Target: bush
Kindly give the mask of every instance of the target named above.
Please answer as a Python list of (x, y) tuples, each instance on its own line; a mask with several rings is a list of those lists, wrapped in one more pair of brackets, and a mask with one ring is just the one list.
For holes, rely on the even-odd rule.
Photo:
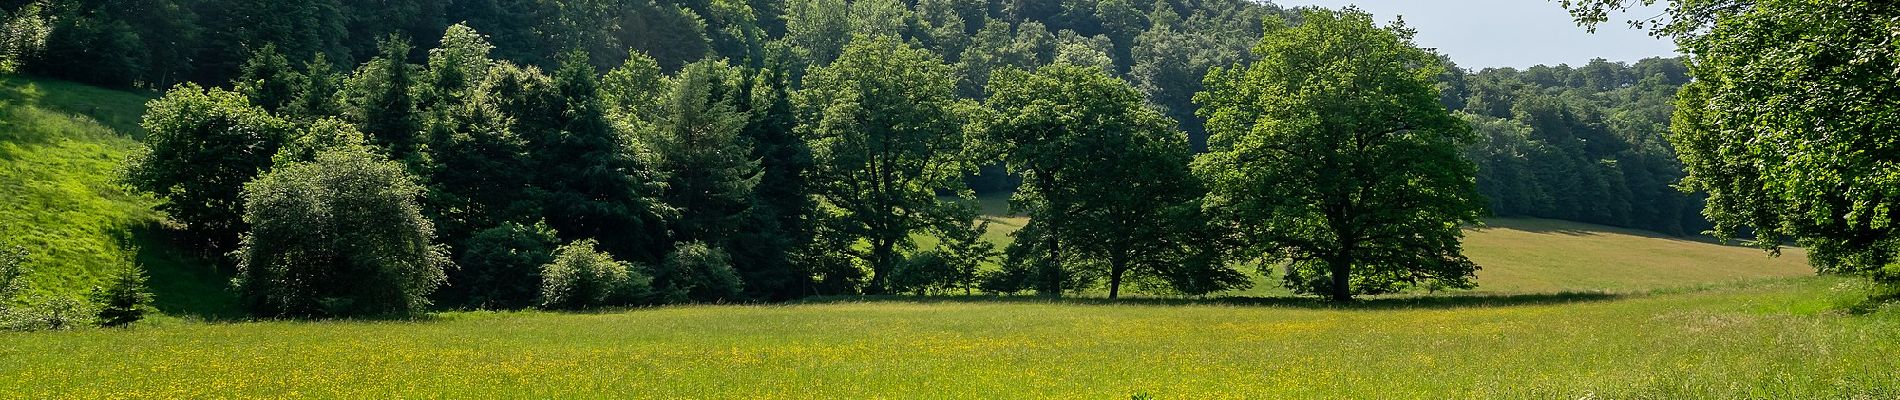
[(110, 286), (95, 288), (93, 301), (99, 308), (97, 315), (97, 322), (100, 326), (109, 328), (126, 327), (143, 319), (148, 312), (153, 296), (147, 288), (147, 275), (137, 263), (129, 262), (112, 279)]
[(703, 302), (725, 302), (738, 300), (743, 285), (726, 252), (701, 242), (679, 243), (665, 261), (659, 275), (661, 300), (668, 303)]
[(576, 310), (598, 307), (635, 304), (650, 296), (652, 280), (647, 274), (629, 263), (616, 260), (610, 255), (597, 250), (598, 242), (589, 239), (562, 246), (554, 252), (554, 261), (542, 267), (542, 308)]
[(17, 247), (0, 252), (0, 330), (17, 331), (63, 330), (82, 325), (87, 314), (83, 303), (69, 298), (61, 297), (39, 297), (28, 299), (19, 298), (25, 290), (24, 284), (21, 280), (27, 273), (24, 263), (28, 254), (25, 250)]
[(465, 242), (461, 256), (457, 259), (460, 270), (451, 275), (451, 288), (460, 295), (461, 304), (476, 308), (518, 309), (533, 306), (540, 293), (541, 268), (555, 261), (554, 251), (558, 243), (554, 231), (543, 224), (527, 225), (507, 223), (500, 226), (478, 232)]
[(891, 282), (893, 293), (913, 293), (919, 295), (925, 295), (945, 293), (958, 289), (968, 289), (971, 281), (975, 280), (974, 270), (960, 268), (951, 255), (939, 250), (929, 250), (910, 256), (898, 265)]
[(363, 146), (346, 146), (319, 152), (313, 161), (283, 164), (244, 186), (245, 220), (252, 228), (244, 236), (238, 253), (239, 286), (245, 299), (257, 315), (292, 317), (381, 316), (411, 315), (426, 311), (429, 295), (445, 281), (444, 266), (450, 266), (444, 247), (434, 243), (434, 228), (417, 203), (422, 191), (400, 164), (382, 158)]
[(23, 306), (12, 309), (6, 315), (0, 315), (0, 329), (15, 331), (64, 330), (89, 324), (89, 317), (93, 314), (87, 307), (86, 303), (72, 298), (59, 296), (47, 296), (26, 300)]

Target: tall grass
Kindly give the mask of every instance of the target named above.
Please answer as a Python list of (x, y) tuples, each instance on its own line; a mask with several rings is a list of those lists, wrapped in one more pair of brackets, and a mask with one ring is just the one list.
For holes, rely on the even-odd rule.
[(0, 393), (27, 398), (205, 398), (209, 397), (342, 398), (1125, 398), (1143, 392), (1160, 399), (1291, 398), (1893, 398), (1900, 395), (1900, 309), (1855, 316), (1835, 311), (1829, 299), (1841, 279), (1806, 277), (1667, 294), (1543, 301), (1384, 303), (1344, 307), (1318, 302), (1242, 305), (1211, 303), (957, 301), (867, 301), (771, 306), (691, 306), (596, 314), (466, 313), (413, 322), (288, 322), (174, 325), (135, 330), (1, 336)]

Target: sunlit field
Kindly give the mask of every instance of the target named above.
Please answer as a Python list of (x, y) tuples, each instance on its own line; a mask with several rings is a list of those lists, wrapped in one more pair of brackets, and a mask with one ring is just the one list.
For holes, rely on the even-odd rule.
[(1143, 393), (1159, 398), (1886, 398), (1900, 397), (1900, 311), (1850, 316), (1833, 310), (1853, 294), (1846, 279), (1797, 278), (1662, 294), (1529, 296), (1484, 299), (1376, 300), (1342, 308), (1308, 301), (1257, 303), (1121, 303), (984, 300), (904, 300), (757, 306), (692, 306), (596, 314), (447, 314), (428, 321), (154, 325), (128, 332), (108, 331), (0, 335), (0, 393), (17, 398), (395, 397), (896, 398), (1124, 398)]

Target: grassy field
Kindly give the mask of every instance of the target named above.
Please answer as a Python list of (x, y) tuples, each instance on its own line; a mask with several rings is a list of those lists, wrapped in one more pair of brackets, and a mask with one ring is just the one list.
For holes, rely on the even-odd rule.
[(1229, 304), (1076, 301), (1065, 303), (993, 300), (872, 301), (765, 306), (695, 306), (596, 314), (448, 314), (431, 321), (210, 324), (185, 324), (142, 329), (0, 336), (0, 396), (23, 398), (205, 398), (209, 397), (474, 398), (1126, 398), (1140, 392), (1163, 398), (1890, 398), (1900, 397), (1900, 309), (1853, 316), (1829, 310), (1854, 293), (1844, 279), (1806, 277), (1656, 294), (1491, 297), (1482, 299), (1380, 300), (1343, 308), (1305, 301)]
[(1797, 248), (1785, 249), (1780, 257), (1772, 258), (1762, 250), (1747, 247), (1719, 245), (1708, 238), (1676, 238), (1650, 232), (1560, 221), (1528, 219), (1491, 219), (1485, 228), (1469, 230), (1465, 243), (1467, 256), (1484, 268), (1478, 273), (1481, 292), (1542, 293), (1569, 291), (1636, 291), (1692, 285), (1745, 281), (1763, 278), (1813, 275), (1804, 250)]

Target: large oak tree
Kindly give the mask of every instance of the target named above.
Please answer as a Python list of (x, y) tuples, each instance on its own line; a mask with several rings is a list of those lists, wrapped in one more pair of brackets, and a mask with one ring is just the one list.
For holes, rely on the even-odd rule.
[(1286, 262), (1286, 285), (1300, 293), (1325, 293), (1337, 301), (1350, 301), (1355, 294), (1391, 293), (1416, 285), (1470, 288), (1477, 266), (1461, 254), (1462, 225), (1478, 220), (1482, 204), (1475, 193), (1474, 166), (1460, 155), (1460, 145), (1471, 140), (1470, 127), (1441, 106), (1433, 79), (1442, 71), (1438, 56), (1411, 43), (1412, 31), (1400, 24), (1377, 27), (1369, 14), (1354, 8), (1339, 10), (1307, 9), (1298, 25), (1270, 18), (1266, 35), (1253, 50), (1261, 59), (1248, 66), (1215, 69), (1206, 79), (1207, 91), (1197, 96), (1211, 134), (1211, 152), (1195, 160), (1195, 171), (1211, 186), (1207, 207), (1239, 236), (1244, 257)]

